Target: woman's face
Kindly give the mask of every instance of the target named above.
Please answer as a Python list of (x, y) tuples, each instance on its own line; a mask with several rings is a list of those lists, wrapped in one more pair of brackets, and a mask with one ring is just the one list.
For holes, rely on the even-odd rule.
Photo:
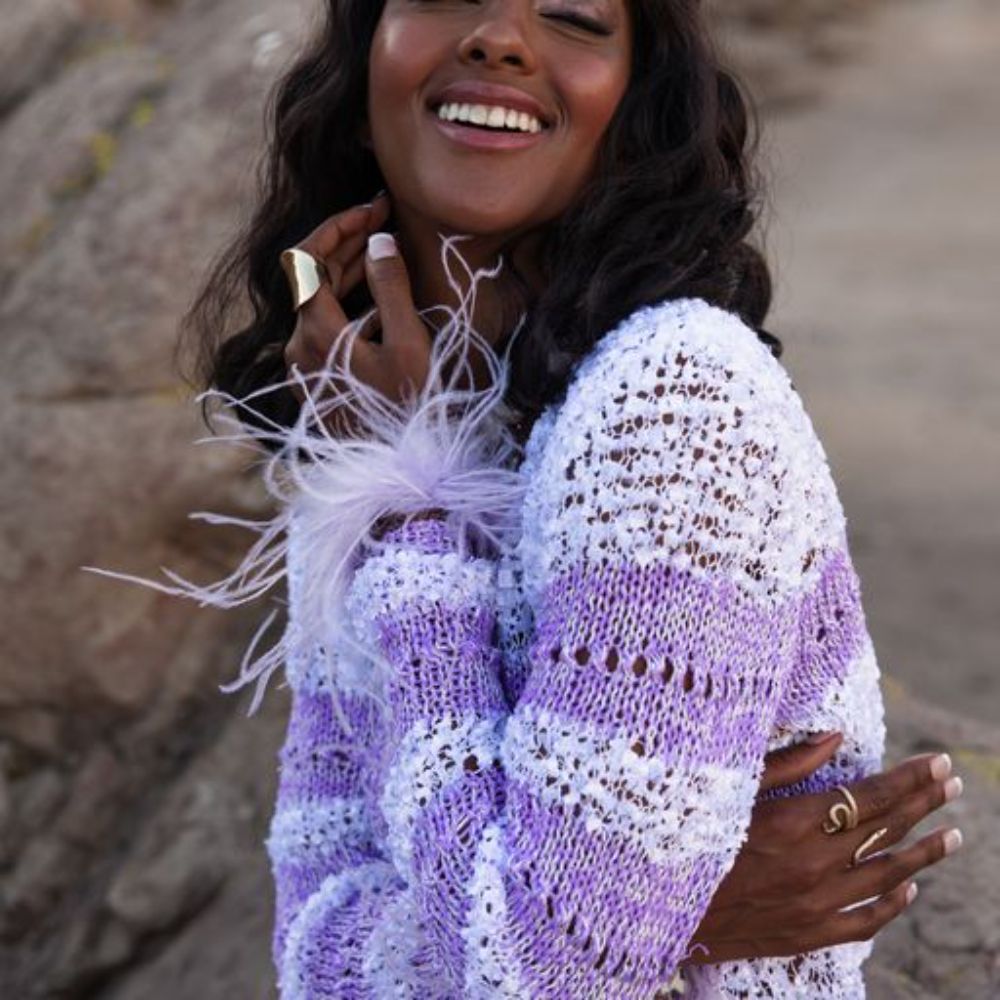
[(370, 50), (369, 121), (374, 151), (394, 201), (444, 229), (480, 235), (513, 234), (529, 230), (559, 216), (572, 203), (592, 171), (601, 139), (626, 89), (630, 75), (632, 39), (626, 0), (387, 0)]

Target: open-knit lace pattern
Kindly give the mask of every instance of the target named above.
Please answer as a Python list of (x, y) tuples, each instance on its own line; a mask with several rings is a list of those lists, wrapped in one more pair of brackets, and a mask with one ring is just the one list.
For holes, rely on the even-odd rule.
[[(564, 400), (537, 421), (522, 466), (527, 482), (520, 542), (498, 562), (462, 554), (442, 521), (400, 528), (354, 574), (347, 605), (355, 633), (393, 664), (386, 718), (328, 684), (323, 658), (342, 654), (317, 635), (304, 661), (288, 664), (296, 701), (282, 758), (281, 792), (269, 843), (279, 895), (274, 947), (283, 997), (637, 998), (667, 997), (708, 903), (744, 841), (766, 752), (816, 729), (842, 729), (845, 746), (804, 788), (824, 789), (879, 767), (884, 736), (876, 667), (846, 544), (844, 520), (821, 446), (784, 371), (739, 319), (695, 299), (641, 309), (608, 335), (580, 366)], [(685, 997), (857, 999), (865, 994), (860, 967), (870, 948), (861, 943), (788, 959), (684, 967)], [(297, 628), (295, 547), (289, 548), (292, 628)]]

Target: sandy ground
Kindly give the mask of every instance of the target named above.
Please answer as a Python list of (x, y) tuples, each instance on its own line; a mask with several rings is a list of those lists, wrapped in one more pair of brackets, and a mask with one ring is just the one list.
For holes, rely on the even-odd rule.
[(775, 176), (775, 215), (767, 247), (777, 266), (777, 306), (770, 325), (786, 341), (786, 360), (827, 448), (847, 512), (853, 548), (883, 669), (927, 699), (987, 720), (1000, 721), (1000, 369), (998, 326), (1000, 299), (1000, 4), (995, 0), (897, 0), (871, 21), (854, 64), (836, 74), (822, 104), (781, 118), (770, 126), (769, 156)]

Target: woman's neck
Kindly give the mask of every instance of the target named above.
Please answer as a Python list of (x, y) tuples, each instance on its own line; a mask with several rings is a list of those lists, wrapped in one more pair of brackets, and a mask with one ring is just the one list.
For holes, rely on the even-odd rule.
[[(511, 332), (507, 327), (512, 318), (505, 314), (505, 292), (511, 286), (505, 275), (513, 256), (518, 273), (528, 284), (533, 294), (537, 294), (540, 280), (537, 258), (537, 238), (527, 235), (519, 238), (509, 235), (470, 236), (457, 242), (457, 249), (471, 270), (493, 269), (502, 257), (505, 263), (497, 280), (481, 282), (476, 291), (475, 313), (471, 318), (476, 331), (493, 346)], [(442, 236), (458, 235), (436, 225), (434, 221), (399, 206), (394, 214), (397, 237), (408, 268), (416, 307), (421, 310), (441, 305), (455, 308), (459, 303), (442, 258)], [(467, 276), (464, 268), (452, 269), (463, 291), (467, 292)]]

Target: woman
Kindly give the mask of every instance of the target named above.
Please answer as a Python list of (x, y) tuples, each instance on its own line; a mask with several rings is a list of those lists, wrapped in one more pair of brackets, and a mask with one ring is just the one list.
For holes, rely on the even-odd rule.
[[(290, 625), (281, 643), (240, 678), (263, 680), (285, 658), (294, 697), (269, 845), (279, 897), (274, 952), (283, 997), (650, 997), (683, 988), (688, 996), (859, 997), (870, 938), (914, 898), (914, 874), (959, 846), (958, 831), (938, 831), (909, 848), (890, 851), (920, 819), (962, 790), (946, 756), (923, 756), (877, 776), (883, 733), (876, 669), (846, 545), (843, 517), (819, 444), (761, 326), (771, 301), (767, 264), (746, 241), (755, 221), (746, 107), (731, 78), (716, 65), (695, 3), (678, 0), (328, 0), (326, 25), (278, 90), (267, 188), (249, 232), (217, 269), (190, 318), (209, 349), (208, 379), (276, 456), (269, 480), (285, 503), (238, 574), (200, 596), (225, 605), (265, 590), (281, 575), (279, 530), (289, 529)], [(249, 280), (253, 320), (218, 344), (244, 275)]]

